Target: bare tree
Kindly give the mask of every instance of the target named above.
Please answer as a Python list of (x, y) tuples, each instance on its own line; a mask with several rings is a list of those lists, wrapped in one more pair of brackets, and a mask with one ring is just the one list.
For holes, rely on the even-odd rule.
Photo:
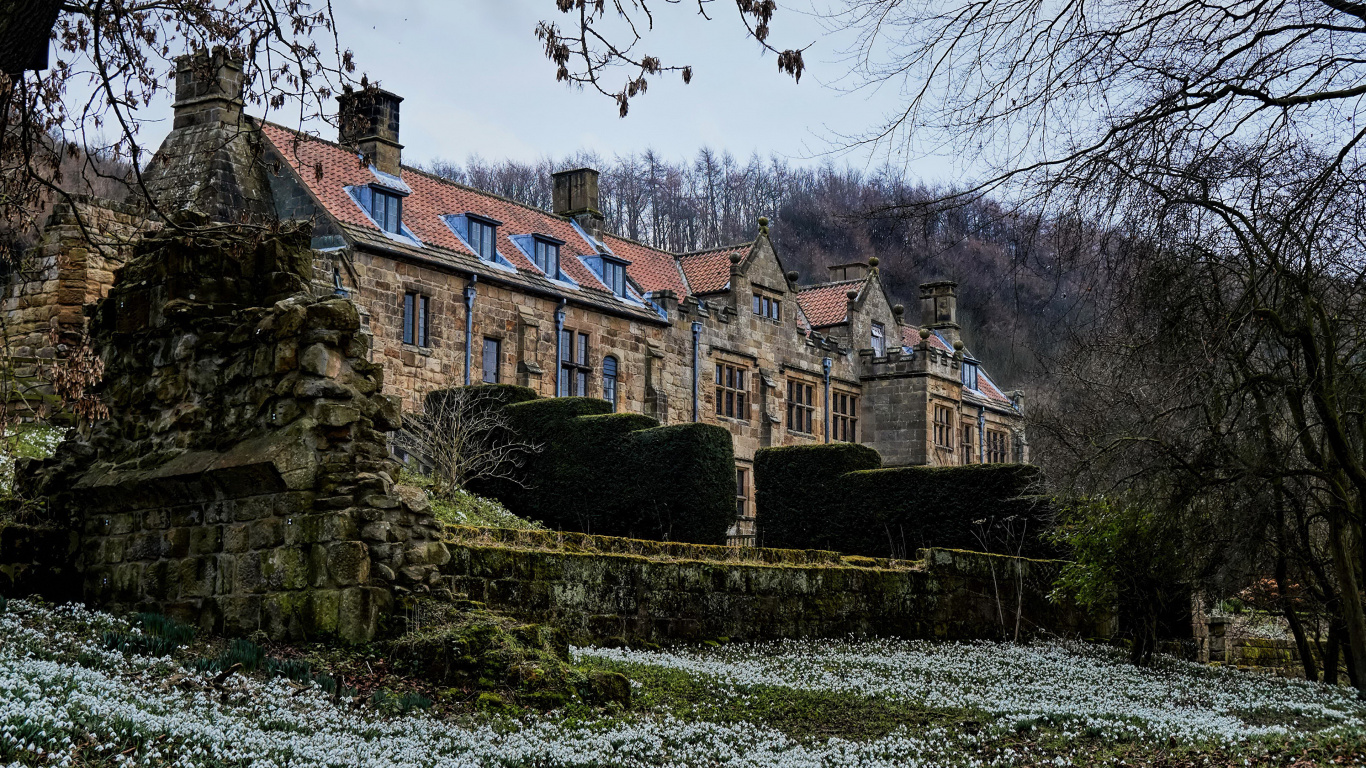
[[(621, 118), (628, 115), (630, 99), (647, 92), (650, 77), (676, 72), (686, 85), (692, 80), (692, 65), (669, 63), (642, 51), (646, 34), (655, 27), (655, 15), (646, 0), (555, 0), (557, 9), (564, 17), (564, 26), (553, 20), (543, 20), (537, 25), (536, 35), (544, 44), (545, 55), (556, 66), (556, 80), (591, 89), (616, 101)], [(804, 68), (803, 49), (778, 50), (768, 42), (771, 21), (777, 9), (776, 0), (734, 0), (736, 10), (749, 35), (765, 50), (776, 55), (779, 70), (799, 81)], [(694, 0), (697, 14), (709, 20), (708, 9), (717, 0)], [(625, 72), (620, 86), (608, 83), (609, 78), (617, 71)], [(679, 0), (665, 0), (671, 5)]]
[(510, 426), (504, 408), (505, 402), (495, 389), (484, 387), (462, 387), (429, 392), (424, 399), (424, 409), (421, 414), (405, 416), (403, 428), (396, 437), (395, 445), (414, 458), (433, 482), (433, 493), (445, 498), (474, 480), (502, 480), (524, 486), (525, 480), (521, 472), (529, 456), (539, 451), (541, 446), (521, 440)]

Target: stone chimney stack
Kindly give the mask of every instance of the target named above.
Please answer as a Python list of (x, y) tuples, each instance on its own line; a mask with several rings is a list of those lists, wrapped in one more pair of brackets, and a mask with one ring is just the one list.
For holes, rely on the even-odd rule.
[(828, 266), (830, 281), (855, 280), (860, 280), (865, 278), (868, 273), (870, 268), (868, 263), (860, 262), (854, 262), (843, 264)]
[(353, 147), (381, 172), (397, 177), (401, 175), (401, 145), (399, 141), (401, 97), (379, 88), (345, 93), (337, 97), (339, 104), (339, 143), (345, 146)]
[(599, 202), (599, 171), (587, 167), (557, 172), (552, 174), (553, 186), (552, 209), (555, 214), (571, 218), (590, 235), (595, 238), (601, 240), (603, 233), (604, 221)]
[(228, 55), (223, 47), (216, 47), (212, 52), (202, 51), (176, 58), (176, 93), (173, 128), (178, 129), (204, 125), (225, 125), (238, 123), (241, 117), (244, 78), (242, 60)]
[(920, 285), (922, 327), (939, 331), (951, 345), (960, 340), (960, 329), (956, 312), (956, 281), (940, 281)]

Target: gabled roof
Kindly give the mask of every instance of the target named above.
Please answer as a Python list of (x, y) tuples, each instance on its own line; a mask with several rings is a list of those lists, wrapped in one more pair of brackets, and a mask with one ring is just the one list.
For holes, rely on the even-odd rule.
[(678, 265), (683, 274), (690, 292), (696, 294), (718, 292), (726, 289), (729, 284), (731, 267), (730, 256), (738, 252), (742, 257), (748, 254), (753, 245), (752, 241), (747, 243), (737, 244), (683, 254), (678, 257)]
[[(403, 223), (421, 243), (384, 233), (349, 195), (345, 188), (383, 181), (349, 148), (269, 123), (262, 123), (262, 132), (327, 211), (353, 240), (425, 260), (436, 261), (463, 270), (565, 296), (612, 311), (659, 319), (651, 307), (621, 301), (580, 259), (597, 252), (569, 219), (465, 186), (406, 166), (401, 179), (412, 191), (404, 200)], [(481, 261), (448, 226), (442, 216), (471, 213), (501, 221), (496, 249), (512, 268)], [(577, 291), (543, 274), (508, 237), (541, 233), (562, 241), (559, 269), (579, 286)], [(631, 255), (618, 253), (627, 260)]]
[(797, 300), (804, 315), (812, 327), (817, 328), (839, 324), (847, 322), (848, 292), (851, 287), (861, 286), (864, 282), (862, 278), (835, 282), (799, 289), (797, 295)]

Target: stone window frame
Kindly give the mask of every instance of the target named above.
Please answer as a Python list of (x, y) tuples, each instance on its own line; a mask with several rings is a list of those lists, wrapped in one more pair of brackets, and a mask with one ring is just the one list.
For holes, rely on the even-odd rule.
[(961, 425), (961, 442), (963, 454), (963, 463), (968, 464), (974, 463), (974, 458), (976, 454), (974, 447), (974, 434), (977, 426), (965, 420)]
[(405, 288), (401, 302), (401, 317), (400, 338), (403, 344), (423, 349), (431, 349), (431, 296), (416, 288)]
[(557, 362), (560, 372), (557, 388), (557, 397), (586, 397), (591, 379), (592, 368), (589, 362), (590, 337), (588, 333), (566, 327), (561, 329), (560, 358)]
[[(816, 437), (815, 427), (819, 422), (816, 418), (817, 410), (813, 395), (818, 388), (818, 383), (790, 375), (787, 376), (786, 427), (788, 432), (805, 436)], [(798, 387), (805, 387), (805, 402), (800, 398), (794, 398), (794, 393)], [(799, 427), (804, 419), (807, 429), (803, 430)]]
[[(481, 383), (502, 383), (502, 378), (501, 374), (503, 351), (503, 341), (502, 337), (485, 335), (482, 339), (481, 354)], [(490, 344), (492, 344), (494, 361), (493, 370), (493, 380), (488, 379), (489, 369), (488, 361)]]
[(953, 408), (936, 402), (933, 406), (934, 443), (937, 449), (949, 452), (953, 452), (954, 431), (953, 426)]
[(779, 322), (782, 321), (781, 298), (775, 297), (765, 291), (753, 290), (752, 310), (754, 315), (763, 319)]
[(986, 460), (988, 464), (1008, 463), (1011, 455), (1011, 441), (1009, 432), (1004, 430), (986, 429)]
[(837, 389), (833, 389), (831, 393), (831, 441), (858, 443), (858, 406), (859, 394)]
[(750, 520), (754, 519), (751, 508), (752, 488), (750, 480), (751, 473), (748, 467), (736, 465), (736, 518), (742, 520)]
[(748, 364), (722, 359), (715, 362), (714, 388), (716, 397), (713, 410), (718, 418), (744, 422), (750, 422), (750, 410), (753, 404), (750, 387), (753, 380)]
[(619, 407), (620, 362), (617, 356), (609, 354), (603, 357), (602, 372), (602, 391), (603, 399), (608, 401), (612, 406), (612, 412), (617, 412)]

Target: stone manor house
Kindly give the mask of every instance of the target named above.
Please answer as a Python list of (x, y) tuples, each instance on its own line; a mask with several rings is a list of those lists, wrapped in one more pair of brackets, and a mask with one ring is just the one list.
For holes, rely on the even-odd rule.
[[(457, 385), (494, 381), (528, 386), (543, 395), (605, 398), (618, 410), (645, 413), (665, 424), (699, 420), (725, 425), (734, 437), (737, 484), (733, 543), (752, 543), (755, 530), (752, 460), (759, 448), (854, 440), (879, 450), (886, 465), (945, 465), (1028, 461), (1019, 394), (1003, 394), (960, 340), (954, 282), (922, 284), (918, 322), (906, 317), (883, 290), (876, 259), (831, 267), (827, 279), (812, 281), (785, 269), (761, 217), (752, 241), (693, 253), (673, 254), (606, 232), (599, 205), (597, 172), (586, 167), (553, 176), (553, 211), (536, 209), (402, 165), (398, 96), (381, 91), (372, 98), (343, 97), (342, 135), (330, 142), (242, 114), (242, 67), (222, 54), (198, 54), (179, 61), (173, 129), (145, 171), (146, 186), (164, 213), (191, 206), (221, 222), (266, 224), (291, 218), (312, 220), (317, 291), (354, 296), (373, 336), (372, 357), (384, 365), (386, 388), (417, 410), (426, 391)], [(58, 208), (32, 260), (13, 277), (4, 300), (13, 355), (38, 359), (54, 355), (51, 329), (82, 323), (82, 307), (106, 293), (123, 248), (90, 248), (80, 226), (117, 244), (149, 219), (132, 207), (92, 200)]]

